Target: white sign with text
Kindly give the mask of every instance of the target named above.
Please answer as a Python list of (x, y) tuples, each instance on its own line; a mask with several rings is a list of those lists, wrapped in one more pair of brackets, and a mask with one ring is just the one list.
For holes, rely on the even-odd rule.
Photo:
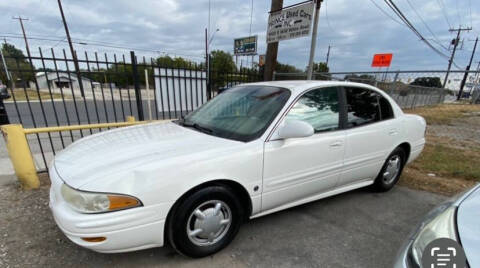
[(277, 42), (283, 40), (293, 39), (309, 35), (312, 23), (314, 5), (313, 1), (307, 3), (288, 8), (282, 9), (282, 10), (270, 13), (267, 32), (267, 43)]

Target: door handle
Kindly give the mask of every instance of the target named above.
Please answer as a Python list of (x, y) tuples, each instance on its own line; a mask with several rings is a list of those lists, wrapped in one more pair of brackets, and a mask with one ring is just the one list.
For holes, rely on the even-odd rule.
[(332, 143), (331, 142), (330, 147), (339, 147), (343, 145), (344, 144), (340, 141), (336, 141)]
[(389, 135), (395, 135), (399, 132), (395, 129), (392, 129), (389, 131)]

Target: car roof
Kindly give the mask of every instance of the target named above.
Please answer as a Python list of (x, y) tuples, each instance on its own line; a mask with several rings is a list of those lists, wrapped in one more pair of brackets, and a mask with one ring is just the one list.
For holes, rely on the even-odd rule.
[(306, 90), (317, 87), (340, 86), (353, 86), (366, 88), (370, 88), (377, 89), (373, 87), (365, 84), (359, 83), (350, 82), (342, 81), (327, 81), (305, 80), (287, 80), (285, 81), (277, 81), (259, 82), (249, 83), (244, 85), (260, 85), (280, 87), (286, 88), (292, 91), (293, 94), (298, 94)]

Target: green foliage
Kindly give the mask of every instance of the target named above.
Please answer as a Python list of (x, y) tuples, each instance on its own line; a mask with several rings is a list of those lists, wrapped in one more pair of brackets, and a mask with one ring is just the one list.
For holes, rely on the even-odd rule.
[(438, 77), (418, 77), (410, 84), (419, 86), (428, 87), (442, 88), (442, 84), (440, 78)]
[(211, 52), (210, 61), (210, 66), (211, 70), (217, 72), (221, 73), (230, 72), (234, 72), (236, 71), (236, 67), (235, 63), (231, 54), (223, 51), (221, 50), (216, 50)]
[(220, 50), (216, 50), (211, 52), (210, 61), (210, 75), (211, 87), (212, 91), (218, 91), (219, 89), (229, 85), (227, 84), (227, 80), (234, 80), (238, 81), (244, 78), (236, 74), (234, 78), (232, 73), (236, 72), (236, 67), (235, 63), (231, 54)]
[(353, 74), (349, 74), (344, 77), (344, 80), (354, 82), (362, 83), (367, 84), (374, 85), (376, 80), (375, 77), (376, 76), (364, 74), (360, 75)]
[(168, 56), (162, 56), (157, 58), (156, 60), (156, 64), (161, 67), (172, 68), (190, 68), (194, 65), (190, 60), (182, 58), (183, 57), (177, 57), (173, 58), (167, 55)]
[(287, 64), (283, 64), (277, 61), (277, 63), (275, 67), (275, 71), (278, 73), (301, 73), (302, 71), (295, 67), (295, 66)]
[[(33, 80), (35, 75), (35, 68), (32, 69), (28, 60), (20, 49), (15, 48), (15, 46), (8, 43), (4, 43), (1, 48), (4, 56), (9, 73), (10, 73), (14, 83), (26, 83)], [(3, 67), (3, 62), (0, 69), (0, 79), (5, 85), (7, 82), (7, 78), (6, 73)]]
[[(326, 73), (330, 72), (329, 71), (329, 68), (326, 63), (327, 62), (318, 62), (313, 64), (313, 72)], [(307, 68), (306, 70), (308, 70), (308, 65)]]

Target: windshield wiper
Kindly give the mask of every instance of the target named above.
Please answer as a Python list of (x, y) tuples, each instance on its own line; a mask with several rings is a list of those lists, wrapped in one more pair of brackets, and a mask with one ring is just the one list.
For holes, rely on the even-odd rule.
[(191, 127), (205, 133), (212, 134), (214, 131), (211, 129), (207, 127), (201, 126), (199, 124), (195, 123), (187, 123), (187, 121), (183, 120), (179, 122), (182, 126)]

